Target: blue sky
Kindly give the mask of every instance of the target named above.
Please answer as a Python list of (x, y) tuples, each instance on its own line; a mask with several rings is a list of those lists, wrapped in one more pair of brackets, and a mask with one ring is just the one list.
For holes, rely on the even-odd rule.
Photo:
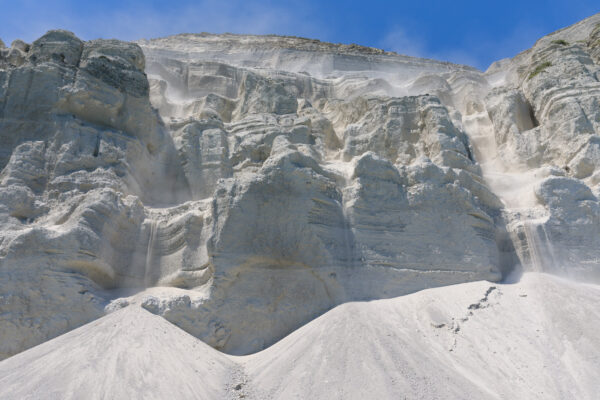
[(90, 2), (71, 0), (0, 0), (0, 37), (7, 45), (17, 37), (31, 42), (49, 29), (60, 28), (71, 30), (83, 39), (104, 38), (116, 38), (127, 40), (156, 37), (185, 32), (224, 32), (264, 34), (271, 33), (309, 37), (331, 42), (352, 43), (382, 48), (406, 54), (469, 64), (484, 70), (492, 61), (512, 56), (529, 47), (541, 36), (571, 24), (600, 11), (599, 0), (539, 1), (457, 1), (418, 0), (408, 1), (352, 0), (340, 1), (310, 0), (301, 1), (239, 0), (173, 1), (141, 0), (107, 0)]

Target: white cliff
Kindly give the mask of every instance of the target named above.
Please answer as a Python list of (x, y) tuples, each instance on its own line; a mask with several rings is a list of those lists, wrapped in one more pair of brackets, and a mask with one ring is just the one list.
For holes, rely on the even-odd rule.
[(105, 315), (134, 304), (162, 317), (216, 349), (238, 356), (263, 350), (330, 309), (346, 302), (394, 298), (429, 288), (476, 281), (500, 281), (518, 270), (546, 272), (599, 283), (600, 275), (600, 14), (538, 40), (532, 49), (492, 65), (485, 73), (465, 66), (399, 55), (357, 45), (338, 45), (294, 37), (188, 34), (131, 43), (109, 40), (82, 41), (67, 31), (51, 31), (30, 45), (17, 40), (8, 48), (0, 46), (0, 335), (0, 359), (11, 356)]

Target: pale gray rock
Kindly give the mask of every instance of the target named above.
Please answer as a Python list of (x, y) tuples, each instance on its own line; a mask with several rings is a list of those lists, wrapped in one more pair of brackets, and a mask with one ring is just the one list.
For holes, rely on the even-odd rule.
[(228, 135), (221, 121), (213, 119), (204, 119), (202, 120), (187, 120), (180, 123), (173, 123), (169, 126), (171, 130), (175, 146), (179, 152), (179, 156), (189, 185), (192, 197), (197, 198), (206, 198), (211, 197), (219, 179), (229, 177), (233, 174), (229, 153)]
[(83, 42), (79, 39), (71, 32), (58, 30), (52, 31), (32, 43), (28, 56), (32, 62), (37, 63), (52, 61), (58, 63), (63, 63), (70, 66), (76, 66), (80, 60), (83, 47)]
[[(68, 31), (51, 31), (29, 46), (17, 41), (11, 48), (28, 55), (21, 63), (10, 63), (0, 73), (1, 84), (0, 139), (2, 143), (0, 189), (2, 236), (0, 240), (2, 294), (16, 300), (1, 305), (0, 329), (3, 337), (0, 353), (4, 357), (53, 337), (102, 315), (105, 300), (103, 288), (144, 285), (147, 242), (142, 225), (145, 213), (141, 198), (147, 205), (187, 197), (185, 178), (172, 141), (149, 102), (141, 50), (135, 45), (116, 42), (83, 43)], [(90, 61), (94, 57), (106, 57), (104, 67), (94, 70)], [(101, 71), (118, 76), (114, 82), (103, 78)], [(137, 78), (129, 80), (123, 78), (128, 74)]]
[(598, 249), (600, 248), (600, 203), (589, 187), (579, 180), (562, 177), (551, 177), (542, 181), (536, 191), (541, 203), (550, 210), (550, 216), (543, 226), (552, 254), (552, 261), (548, 268), (560, 274), (566, 274), (593, 281), (598, 281), (600, 274), (597, 264)]
[(531, 202), (512, 216), (509, 225), (514, 227), (517, 250), (528, 265), (544, 263), (548, 269), (561, 274), (588, 279), (597, 279), (599, 265), (598, 228), (600, 145), (600, 71), (595, 44), (600, 25), (600, 16), (596, 15), (579, 23), (540, 39), (533, 48), (490, 68), (487, 73), (497, 87), (485, 98), (486, 108), (492, 122), (499, 158), (508, 170), (520, 170), (529, 175), (528, 184)]
[(494, 138), (499, 148), (498, 152), (504, 159), (506, 163), (523, 163), (528, 166), (539, 162), (539, 146), (532, 130), (535, 126), (533, 110), (522, 92), (514, 89), (498, 88), (492, 91), (486, 99), (486, 108), (494, 127)]
[(590, 34), (586, 43), (589, 50), (590, 54), (596, 63), (596, 64), (600, 63), (600, 25), (596, 25)]
[(597, 45), (599, 15), (539, 40), (532, 49), (494, 65), (485, 73), (469, 67), (393, 54), (359, 46), (338, 45), (291, 37), (198, 34), (127, 43), (114, 40), (82, 41), (67, 31), (51, 31), (30, 45), (20, 42), (0, 51), (0, 297), (0, 337), (0, 358), (9, 356), (134, 302), (175, 324), (214, 347), (231, 354), (247, 354), (263, 349), (341, 302), (395, 297), (431, 287), (481, 280), (499, 281), (520, 263), (523, 267), (594, 279), (599, 278), (600, 90)]

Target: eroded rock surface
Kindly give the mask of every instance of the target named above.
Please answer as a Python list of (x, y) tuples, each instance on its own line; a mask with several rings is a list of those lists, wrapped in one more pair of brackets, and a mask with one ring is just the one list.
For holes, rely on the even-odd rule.
[(123, 42), (99, 40), (85, 43), (67, 31), (51, 31), (30, 45), (16, 41), (8, 52), (2, 51), (0, 75), (0, 163), (3, 169), (0, 175), (0, 222), (2, 229), (0, 244), (0, 335), (3, 339), (0, 354), (3, 358), (103, 315), (105, 298), (103, 289), (127, 286), (138, 286), (144, 282), (147, 241), (144, 237), (145, 205), (174, 203), (187, 198), (185, 178), (173, 141), (149, 101), (148, 84), (143, 68), (144, 55), (138, 45)]
[(515, 242), (525, 263), (535, 268), (548, 270), (570, 276), (597, 280), (600, 276), (600, 204), (597, 199), (600, 194), (600, 68), (597, 55), (597, 37), (600, 30), (600, 15), (595, 15), (575, 25), (540, 39), (533, 48), (520, 54), (510, 61), (504, 60), (492, 65), (486, 74), (496, 80), (496, 87), (487, 95), (485, 103), (495, 131), (498, 157), (506, 170), (530, 175), (520, 193), (531, 200), (519, 204), (513, 212), (511, 231), (515, 232)]
[(67, 31), (51, 31), (30, 45), (19, 41), (0, 49), (0, 319), (0, 355), (4, 358), (119, 308), (134, 300), (218, 349), (234, 354), (247, 354), (266, 347), (323, 312), (342, 302), (394, 297), (431, 287), (478, 280), (500, 281), (520, 260), (527, 269), (542, 266), (597, 277), (599, 269), (600, 101), (597, 43), (599, 16), (540, 40), (531, 50), (492, 66), (485, 74), (469, 67), (387, 53), (374, 49), (279, 36), (181, 35), (131, 44), (112, 40), (82, 41)]

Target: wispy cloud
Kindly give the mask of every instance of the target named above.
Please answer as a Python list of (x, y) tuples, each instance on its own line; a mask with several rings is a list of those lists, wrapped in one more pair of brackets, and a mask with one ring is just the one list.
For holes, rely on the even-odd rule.
[[(419, 35), (419, 31), (409, 31), (401, 27), (395, 27), (389, 31), (384, 36), (378, 45), (385, 50), (394, 51), (400, 54), (451, 62), (461, 64), (470, 65), (485, 70), (492, 62), (503, 58), (512, 57), (533, 45), (537, 39), (549, 33), (544, 31), (541, 26), (533, 26), (529, 23), (523, 22), (517, 24), (506, 36), (494, 39), (483, 37), (467, 37), (462, 43), (456, 43), (452, 46), (436, 47)], [(441, 40), (437, 42), (448, 43)]]
[(427, 57), (426, 44), (423, 40), (419, 38), (418, 34), (409, 34), (406, 29), (399, 27), (395, 27), (387, 33), (379, 43), (380, 47), (388, 51), (393, 51), (400, 54), (418, 57)]
[(497, 40), (490, 40), (481, 44), (480, 47), (485, 47), (485, 49), (491, 50), (492, 55), (496, 59), (511, 57), (526, 49), (532, 47), (537, 40), (545, 35), (551, 33), (551, 29), (545, 29), (540, 25), (533, 25), (528, 21), (521, 21), (515, 25), (513, 29), (505, 36)]
[[(180, 0), (168, 3), (160, 0), (106, 0), (95, 2), (76, 0), (0, 0), (0, 37), (8, 44), (17, 37), (31, 42), (50, 29), (61, 28), (71, 30), (83, 39), (114, 38), (129, 40), (158, 37), (185, 32), (237, 33), (295, 35), (327, 40), (376, 46), (402, 54), (466, 64), (485, 70), (492, 61), (514, 55), (532, 45), (536, 39), (559, 27), (556, 22), (548, 22), (552, 13), (518, 21), (524, 13), (518, 10), (505, 13), (499, 30), (497, 21), (491, 21), (489, 30), (479, 24), (469, 24), (447, 18), (443, 7), (430, 14), (421, 12), (424, 6), (408, 8), (400, 5), (392, 6), (375, 2), (369, 4), (336, 6), (315, 0), (196, 0)], [(571, 24), (581, 17), (582, 7), (576, 8), (579, 12), (576, 17), (571, 11)], [(373, 8), (377, 10), (389, 9), (390, 15), (373, 12)], [(564, 14), (563, 8), (552, 12)], [(443, 31), (454, 33), (443, 37)]]
[(270, 6), (261, 3), (238, 1), (240, 0), (226, 2), (210, 0), (190, 4), (171, 10), (142, 9), (138, 12), (119, 11), (107, 15), (103, 17), (109, 25), (87, 33), (84, 26), (81, 33), (87, 36), (95, 36), (111, 34), (116, 37), (130, 39), (155, 37), (184, 32), (211, 32), (220, 33), (225, 32), (263, 34), (270, 33), (290, 34), (300, 32), (317, 31), (317, 26), (310, 24), (309, 19), (302, 20), (307, 11), (303, 6), (292, 7)]
[[(61, 0), (53, 2), (52, 7), (47, 6), (34, 7), (32, 0), (24, 0), (19, 8), (20, 12), (3, 16), (7, 23), (0, 27), (0, 35), (4, 35), (5, 41), (10, 41), (18, 37), (28, 41), (34, 40), (48, 30), (59, 28), (71, 30), (84, 39), (91, 39), (101, 37), (110, 37), (128, 40), (157, 37), (184, 32), (194, 33), (201, 32), (221, 32), (264, 34), (271, 33), (320, 37), (327, 35), (327, 28), (310, 16), (312, 9), (302, 2), (294, 1), (285, 4), (253, 0), (239, 0), (225, 1), (209, 0), (180, 2), (170, 7), (153, 7), (151, 2), (145, 2), (140, 0), (126, 1), (119, 7), (86, 8), (71, 0)], [(24, 13), (28, 19), (24, 22)]]
[(395, 27), (387, 33), (379, 43), (379, 46), (388, 51), (394, 51), (400, 54), (411, 56), (438, 60), (475, 66), (479, 66), (480, 62), (475, 55), (461, 48), (447, 48), (432, 50), (427, 42), (421, 37), (417, 31), (409, 33), (406, 29), (399, 27)]
[(498, 38), (483, 37), (475, 38), (469, 38), (465, 42), (462, 47), (474, 55), (476, 62), (475, 66), (483, 70), (487, 69), (490, 64), (501, 59), (513, 57), (519, 53), (533, 46), (536, 40), (552, 32), (548, 29), (544, 29), (541, 25), (533, 25), (528, 21), (522, 21), (515, 24), (511, 30), (507, 31), (506, 35)]

